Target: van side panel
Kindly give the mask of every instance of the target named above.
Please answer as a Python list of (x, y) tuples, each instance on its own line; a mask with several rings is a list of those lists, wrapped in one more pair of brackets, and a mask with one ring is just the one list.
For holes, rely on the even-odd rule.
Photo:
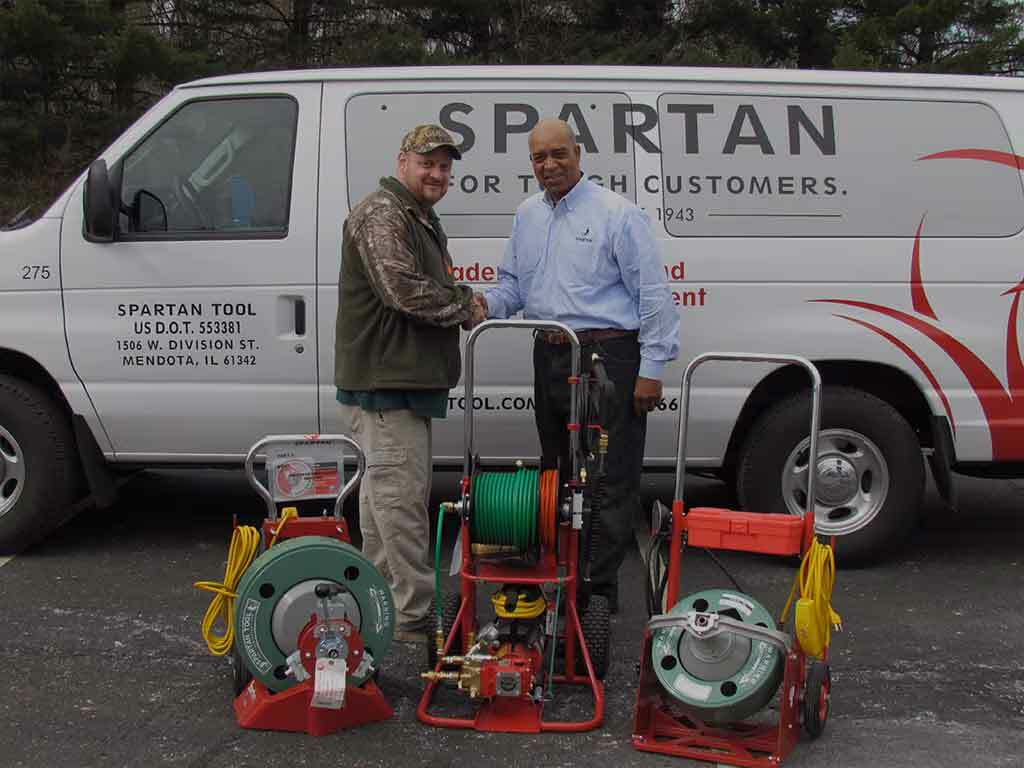
[[(933, 414), (950, 419), (958, 461), (1010, 461), (1024, 459), (1024, 437), (1013, 394), (1024, 382), (1017, 340), (1019, 267), (1024, 201), (1017, 148), (1024, 145), (1024, 99), (1016, 92), (695, 81), (546, 81), (481, 79), (477, 81), (376, 82), (360, 87), (330, 82), (325, 89), (325, 135), (346, 137), (344, 151), (326, 153), (322, 178), (330, 180), (330, 208), (322, 197), (320, 316), (321, 341), (332, 339), (336, 294), (323, 275), (336, 274), (342, 212), (392, 169), (399, 138), (413, 123), (440, 122), (463, 141), (464, 159), (456, 164), (451, 191), (438, 206), (460, 278), (482, 289), (496, 280), (516, 202), (537, 190), (528, 164), (526, 136), (538, 117), (561, 116), (576, 128), (585, 174), (644, 206), (659, 240), (667, 274), (682, 318), (682, 356), (666, 375), (665, 403), (650, 418), (647, 446), (648, 463), (669, 464), (674, 453), (682, 369), (693, 356), (709, 350), (794, 353), (818, 360), (849, 360), (898, 368), (922, 391)], [(500, 331), (479, 345), (479, 448), (486, 456), (535, 456), (529, 339)], [(696, 465), (719, 466), (748, 393), (770, 366), (721, 366), (704, 370), (695, 378), (689, 460)], [(456, 459), (461, 453), (460, 392), (452, 391), (451, 416), (436, 425), (435, 456)], [(333, 385), (322, 376), (333, 356), (333, 344), (321, 345), (321, 408), (333, 401)]]

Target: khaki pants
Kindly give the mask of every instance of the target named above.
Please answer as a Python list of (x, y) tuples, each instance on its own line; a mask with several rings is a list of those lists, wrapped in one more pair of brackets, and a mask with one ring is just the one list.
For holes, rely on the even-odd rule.
[(364, 553), (390, 584), (397, 609), (398, 627), (422, 620), (429, 611), (434, 589), (434, 576), (430, 561), (430, 532), (428, 512), (432, 472), (431, 445), (431, 420), (418, 416), (409, 410), (366, 411), (357, 406), (341, 405), (343, 418), (349, 423), (352, 437), (361, 447), (366, 457), (366, 473), (359, 488), (359, 511)]

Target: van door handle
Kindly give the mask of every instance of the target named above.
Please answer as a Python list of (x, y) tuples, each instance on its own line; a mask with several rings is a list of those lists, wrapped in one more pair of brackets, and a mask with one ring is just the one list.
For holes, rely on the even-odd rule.
[(296, 298), (294, 304), (294, 331), (297, 336), (304, 336), (306, 333), (306, 304), (304, 298)]

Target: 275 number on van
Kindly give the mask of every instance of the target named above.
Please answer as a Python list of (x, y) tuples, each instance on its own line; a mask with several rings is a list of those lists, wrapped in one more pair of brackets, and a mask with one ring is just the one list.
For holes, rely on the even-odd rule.
[(21, 268), (22, 272), (21, 277), (24, 280), (38, 280), (36, 279), (47, 280), (51, 278), (51, 271), (49, 265), (23, 265)]

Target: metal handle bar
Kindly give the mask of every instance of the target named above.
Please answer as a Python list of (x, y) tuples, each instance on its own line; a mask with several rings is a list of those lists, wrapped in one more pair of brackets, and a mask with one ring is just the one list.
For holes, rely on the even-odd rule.
[[(358, 484), (365, 472), (366, 464), (365, 454), (357, 443), (347, 435), (336, 434), (310, 435), (272, 435), (264, 437), (251, 447), (246, 457), (244, 468), (249, 483), (264, 500), (268, 507), (270, 519), (277, 520), (277, 507), (272, 495), (267, 487), (260, 483), (253, 472), (258, 452), (268, 445), (281, 443), (298, 444), (320, 444), (341, 443), (352, 448), (357, 460), (356, 472), (344, 485), (336, 498), (334, 509), (334, 518), (339, 521), (343, 518), (343, 503)], [(342, 468), (344, 461), (343, 454), (339, 451)]]
[(797, 355), (709, 352), (697, 356), (687, 366), (682, 377), (681, 394), (682, 401), (679, 422), (675, 491), (674, 500), (683, 500), (690, 389), (692, 376), (697, 367), (709, 361), (731, 361), (794, 364), (802, 366), (809, 374), (812, 384), (812, 399), (806, 509), (805, 514), (814, 515), (816, 469), (821, 403), (821, 379), (818, 370), (808, 359)]
[[(474, 349), (477, 338), (484, 331), (499, 328), (528, 328), (536, 330), (547, 330), (560, 331), (566, 334), (571, 343), (571, 375), (574, 381), (578, 379), (580, 372), (581, 347), (577, 336), (571, 328), (561, 322), (541, 320), (487, 320), (475, 327), (469, 334), (466, 342), (465, 405), (464, 441), (465, 445), (464, 462), (464, 476), (469, 477), (471, 470), (471, 460), (474, 442), (474, 416), (475, 408), (473, 400), (474, 378)], [(573, 480), (578, 477), (578, 449), (579, 431), (574, 429), (570, 434), (570, 453), (572, 457)], [(575, 425), (578, 421), (578, 407), (577, 384), (573, 383), (570, 387), (571, 396), (570, 411), (570, 422)]]
[(679, 627), (701, 639), (711, 638), (724, 633), (733, 633), (755, 641), (762, 641), (770, 643), (787, 655), (793, 648), (793, 640), (788, 634), (765, 627), (750, 624), (716, 613), (704, 613), (691, 611), (683, 615), (665, 614), (654, 616), (648, 621), (648, 628), (652, 631), (673, 629)]

